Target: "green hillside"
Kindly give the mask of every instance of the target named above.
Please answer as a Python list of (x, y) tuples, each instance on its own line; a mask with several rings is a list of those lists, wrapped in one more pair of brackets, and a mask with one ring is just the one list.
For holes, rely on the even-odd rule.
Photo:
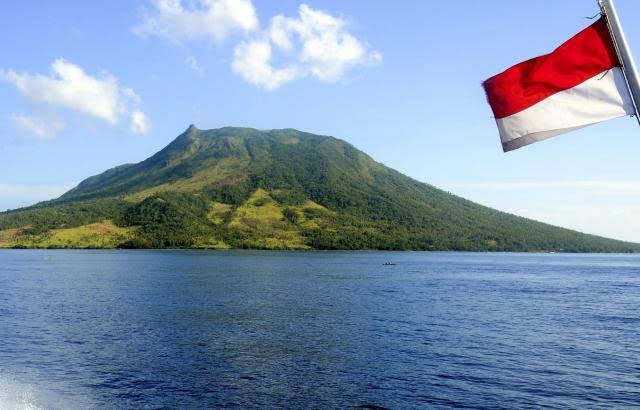
[(379, 163), (344, 141), (332, 137), (315, 135), (290, 129), (263, 131), (245, 128), (226, 128), (204, 131), (191, 126), (164, 149), (140, 163), (123, 165), (87, 179), (59, 198), (27, 208), (0, 213), (0, 247), (83, 247), (319, 249), (404, 249), (427, 250), (619, 252), (640, 252), (640, 245), (612, 240), (559, 228), (507, 214), (479, 205), (408, 177)]

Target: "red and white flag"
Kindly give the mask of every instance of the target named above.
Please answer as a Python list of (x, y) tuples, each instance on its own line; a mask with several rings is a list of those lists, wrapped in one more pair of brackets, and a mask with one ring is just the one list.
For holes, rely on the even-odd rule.
[(504, 152), (609, 119), (635, 114), (634, 106), (605, 19), (600, 19), (576, 35), (549, 54), (520, 63), (485, 81), (483, 85), (496, 120)]

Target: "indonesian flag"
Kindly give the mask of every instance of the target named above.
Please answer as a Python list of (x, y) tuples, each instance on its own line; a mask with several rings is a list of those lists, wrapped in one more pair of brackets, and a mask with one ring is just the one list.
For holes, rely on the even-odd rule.
[(600, 19), (548, 54), (520, 63), (485, 81), (483, 85), (496, 120), (504, 152), (603, 121), (635, 113), (631, 97), (610, 35), (604, 19)]

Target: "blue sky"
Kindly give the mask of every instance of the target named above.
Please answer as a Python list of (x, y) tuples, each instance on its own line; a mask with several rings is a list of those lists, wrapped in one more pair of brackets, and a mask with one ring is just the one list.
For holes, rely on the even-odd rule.
[[(597, 14), (596, 0), (534, 1), (310, 1), (216, 0), (8, 2), (2, 8), (0, 32), (0, 209), (13, 208), (56, 196), (84, 178), (123, 163), (141, 161), (169, 143), (192, 123), (204, 130), (229, 125), (262, 128), (293, 128), (345, 139), (383, 163), (414, 178), (499, 209), (583, 231), (640, 242), (640, 130), (634, 118), (614, 120), (504, 154), (480, 83), (485, 79), (518, 62), (550, 51), (591, 22), (583, 17)], [(616, 1), (632, 51), (640, 54), (640, 4), (632, 0)]]

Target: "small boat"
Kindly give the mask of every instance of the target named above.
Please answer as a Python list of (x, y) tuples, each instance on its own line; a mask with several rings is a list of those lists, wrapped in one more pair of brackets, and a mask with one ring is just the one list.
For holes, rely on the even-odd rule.
[(390, 262), (385, 262), (384, 261), (383, 266), (394, 266), (397, 264)]

